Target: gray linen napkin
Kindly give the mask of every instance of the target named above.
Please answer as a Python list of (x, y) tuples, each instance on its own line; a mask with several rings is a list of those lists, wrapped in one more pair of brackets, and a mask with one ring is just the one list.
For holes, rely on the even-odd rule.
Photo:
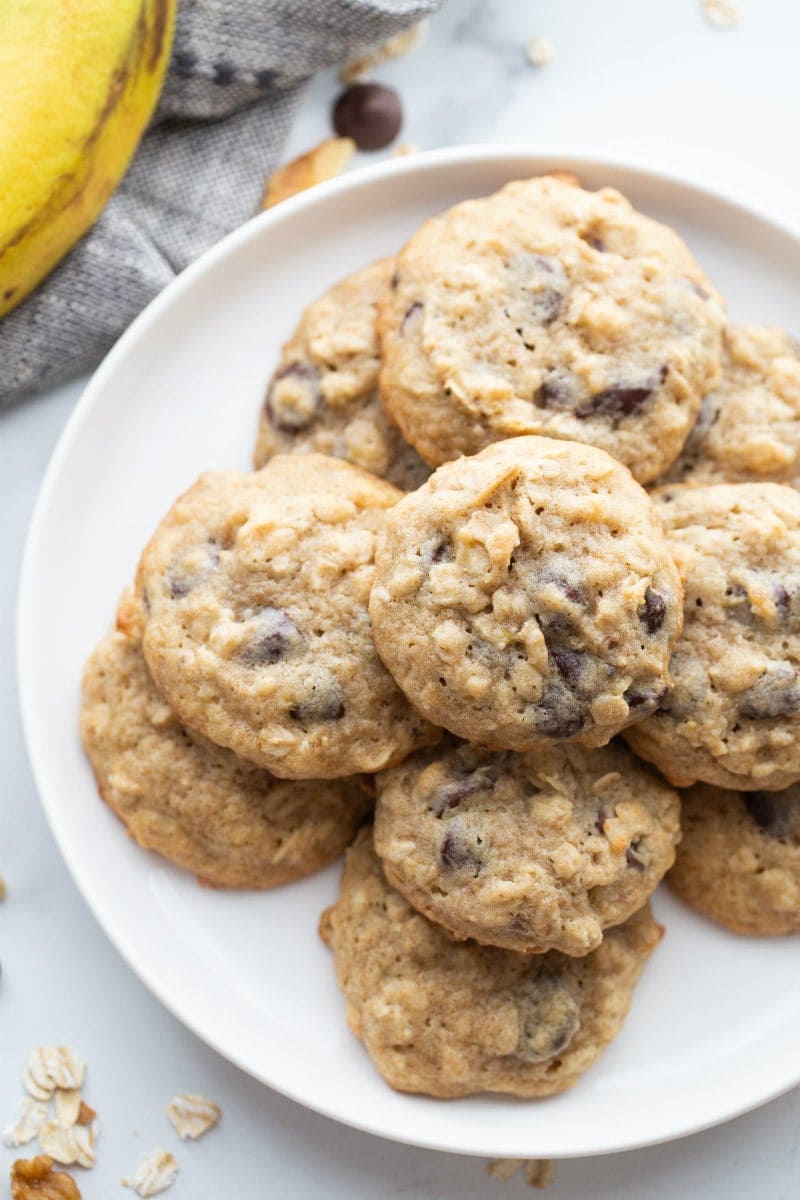
[(196, 256), (256, 212), (266, 178), (277, 163), (305, 81), (317, 70), (346, 60), (420, 20), (440, 6), (443, 0), (181, 0), (171, 64), (156, 116), (124, 180), (94, 227), (23, 304), (0, 321), (0, 407), (93, 368), (140, 310)]

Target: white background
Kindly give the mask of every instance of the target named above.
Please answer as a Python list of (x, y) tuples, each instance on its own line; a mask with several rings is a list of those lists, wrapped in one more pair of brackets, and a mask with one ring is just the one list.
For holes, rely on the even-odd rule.
[[(0, 1124), (11, 1118), (21, 1090), (19, 1078), (27, 1051), (36, 1044), (64, 1041), (83, 1053), (90, 1065), (86, 1094), (103, 1121), (97, 1168), (77, 1173), (86, 1200), (125, 1196), (118, 1183), (144, 1152), (161, 1145), (176, 1151), (182, 1174), (170, 1195), (203, 1200), (230, 1196), (315, 1197), (319, 1200), (509, 1196), (529, 1194), (520, 1180), (503, 1185), (486, 1178), (483, 1162), (408, 1149), (349, 1131), (302, 1110), (256, 1084), (213, 1054), (163, 1011), (131, 974), (98, 930), (61, 864), (40, 811), (22, 745), (14, 686), (13, 645), (14, 594), (26, 524), (46, 462), (80, 387), (76, 384), (0, 416), (0, 656), (2, 752), (0, 756), (0, 871), (10, 891), (0, 910)], [(404, 136), (424, 148), (475, 141), (539, 142), (649, 160), (704, 177), (762, 205), (799, 227), (800, 159), (796, 151), (800, 119), (797, 56), (800, 43), (800, 7), (790, 0), (742, 0), (740, 28), (726, 33), (707, 25), (695, 0), (497, 0), (493, 3), (454, 0), (432, 23), (426, 44), (409, 58), (382, 68), (380, 76), (400, 88), (408, 117)], [(725, 1127), (675, 1144), (629, 1154), (560, 1164), (550, 1195), (575, 1200), (746, 1197), (774, 1200), (800, 1193), (800, 1093), (795, 1093)], [(180, 1145), (162, 1114), (175, 1090), (204, 1090), (223, 1107), (221, 1127), (197, 1145)], [(299, 152), (328, 134), (328, 108), (336, 83), (329, 77), (315, 83), (293, 133), (288, 153)], [(552, 38), (557, 54), (551, 66), (537, 71), (525, 62), (522, 46), (537, 32)], [(1, 1149), (0, 1177), (7, 1171), (13, 1152)]]

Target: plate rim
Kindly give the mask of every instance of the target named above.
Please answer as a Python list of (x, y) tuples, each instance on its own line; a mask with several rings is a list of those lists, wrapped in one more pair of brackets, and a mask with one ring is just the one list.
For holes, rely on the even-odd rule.
[[(258, 1082), (308, 1109), (344, 1125), (403, 1144), (457, 1154), (491, 1157), (496, 1151), (483, 1145), (455, 1146), (421, 1135), (411, 1138), (365, 1116), (362, 1120), (340, 1114), (332, 1105), (286, 1083), (269, 1080), (197, 1018), (185, 1015), (180, 1003), (154, 975), (154, 969), (126, 945), (125, 935), (113, 914), (96, 901), (91, 880), (83, 876), (61, 823), (56, 799), (47, 786), (35, 732), (34, 670), (27, 670), (35, 631), (28, 620), (26, 598), (33, 588), (38, 545), (44, 533), (47, 514), (64, 465), (117, 366), (140, 336), (159, 316), (219, 262), (265, 230), (291, 220), (295, 213), (323, 205), (331, 198), (384, 178), (425, 173), (449, 166), (468, 166), (514, 159), (529, 159), (531, 170), (561, 169), (625, 172), (672, 185), (758, 221), (800, 245), (800, 227), (753, 200), (742, 200), (727, 189), (697, 174), (677, 171), (651, 158), (605, 154), (583, 148), (543, 143), (479, 143), (428, 151), (363, 167), (303, 192), (247, 221), (207, 250), (163, 289), (128, 326), (90, 377), (59, 436), (45, 469), (28, 525), (17, 592), (16, 641), (17, 688), (24, 742), (37, 793), (51, 832), (71, 878), (94, 919), (126, 965), (170, 1013), (205, 1044)], [(720, 1125), (766, 1104), (800, 1084), (800, 1060), (792, 1073), (765, 1082), (750, 1100), (730, 1102), (706, 1120), (686, 1119), (654, 1137), (623, 1137), (613, 1145), (589, 1145), (576, 1151), (548, 1154), (546, 1147), (540, 1153), (549, 1157), (584, 1157), (623, 1152), (676, 1140)]]

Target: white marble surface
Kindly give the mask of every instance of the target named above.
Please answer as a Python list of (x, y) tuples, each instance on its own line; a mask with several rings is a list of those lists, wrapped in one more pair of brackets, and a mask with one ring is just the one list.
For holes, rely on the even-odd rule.
[[(0, 567), (0, 707), (4, 745), (0, 761), (0, 869), (10, 892), (0, 911), (0, 1125), (10, 1118), (20, 1091), (19, 1076), (25, 1055), (36, 1044), (64, 1041), (79, 1049), (91, 1064), (87, 1093), (103, 1120), (97, 1168), (79, 1176), (86, 1200), (123, 1196), (119, 1181), (145, 1151), (161, 1145), (177, 1151), (182, 1173), (171, 1195), (201, 1200), (230, 1196), (361, 1198), (523, 1196), (528, 1193), (520, 1180), (504, 1185), (487, 1180), (482, 1162), (404, 1148), (341, 1128), (262, 1088), (207, 1049), (168, 1015), (135, 979), (100, 932), (66, 874), (39, 808), (21, 740), (14, 681), (14, 596), (26, 524), (46, 462), (80, 387), (75, 384), (0, 417), (0, 502), (3, 515)], [(533, 141), (649, 160), (714, 181), (800, 225), (796, 207), (800, 165), (795, 149), (800, 117), (796, 70), (800, 9), (792, 0), (741, 0), (742, 25), (728, 33), (705, 23), (696, 0), (643, 3), (639, 0), (450, 0), (421, 49), (379, 73), (402, 90), (408, 119), (403, 136), (424, 148), (476, 141)], [(671, 1145), (606, 1158), (561, 1163), (551, 1192), (552, 1198), (670, 1200), (676, 1196), (772, 1200), (797, 1194), (800, 1186), (800, 1091), (728, 1125)], [(162, 1114), (175, 1090), (205, 1090), (225, 1111), (221, 1126), (198, 1145), (179, 1145)], [(298, 152), (326, 135), (334, 79), (314, 83), (288, 149)], [(553, 64), (537, 71), (525, 62), (521, 48), (534, 33), (551, 37), (557, 54)], [(1, 1148), (0, 1176), (6, 1173), (13, 1154)]]

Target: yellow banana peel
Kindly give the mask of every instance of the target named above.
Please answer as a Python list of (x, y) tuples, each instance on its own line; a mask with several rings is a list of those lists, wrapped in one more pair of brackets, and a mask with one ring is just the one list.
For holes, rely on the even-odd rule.
[(14, 0), (0, 4), (0, 304), (0, 317), (14, 307), (37, 285), (95, 221), (124, 174), (155, 107), (170, 55), (177, 0)]

